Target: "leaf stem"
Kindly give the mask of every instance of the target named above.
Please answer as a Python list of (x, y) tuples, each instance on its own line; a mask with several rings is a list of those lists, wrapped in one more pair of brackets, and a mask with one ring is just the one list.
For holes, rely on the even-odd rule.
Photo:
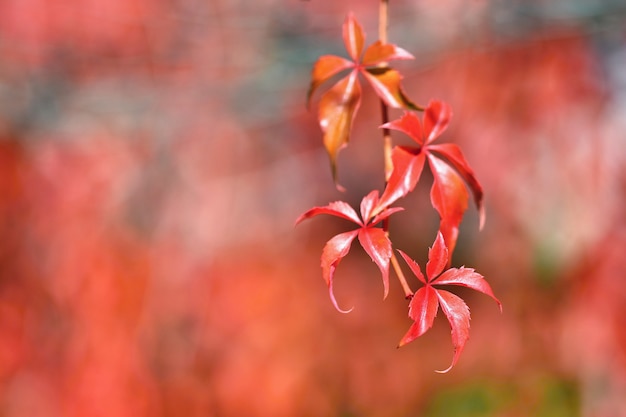
[(405, 294), (405, 299), (411, 299), (414, 294), (407, 282), (405, 277), (402, 271), (396, 256), (392, 251), (391, 263), (403, 289)]
[[(389, 128), (382, 129), (384, 144), (384, 150), (385, 183), (387, 183), (393, 170), (392, 151), (393, 144)], [(379, 39), (383, 44), (387, 44), (388, 12), (389, 0), (380, 0), (379, 7)], [(395, 253), (392, 252), (391, 259), (391, 263), (403, 289), (407, 299), (411, 299), (414, 293), (409, 286), (397, 260)], [(382, 123), (385, 124), (389, 122), (389, 110), (387, 105), (381, 98), (381, 113)], [(383, 221), (383, 229), (388, 235), (389, 225), (389, 217)]]
[[(388, 182), (393, 169), (393, 165), (391, 157), (392, 147), (392, 141), (389, 129), (383, 129), (384, 149), (385, 182)], [(387, 43), (388, 12), (388, 8), (389, 0), (380, 0), (379, 7), (379, 39), (383, 44)], [(382, 123), (384, 124), (389, 122), (388, 106), (382, 99), (380, 100), (381, 106)]]
[(383, 44), (387, 43), (387, 37), (388, 15), (388, 8), (389, 0), (381, 0), (379, 6), (379, 39)]
[[(384, 149), (383, 147), (384, 155), (385, 179), (385, 183), (387, 183), (390, 177), (393, 170), (392, 151), (392, 140), (390, 130), (386, 128), (383, 129)], [(389, 122), (388, 108), (385, 102), (381, 100), (381, 113), (383, 125), (384, 124)]]

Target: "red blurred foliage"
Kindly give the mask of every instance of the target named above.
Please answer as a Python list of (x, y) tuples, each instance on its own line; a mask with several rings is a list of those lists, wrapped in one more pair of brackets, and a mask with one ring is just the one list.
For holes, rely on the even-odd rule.
[[(625, 173), (623, 108), (600, 66), (599, 51), (582, 29), (538, 30), (530, 39), (496, 43), (478, 49), (454, 42), (457, 25), (441, 24), (457, 17), (469, 6), (449, 1), (437, 6), (398, 5), (427, 16), (431, 23), (410, 28), (441, 31), (440, 38), (454, 43), (438, 55), (415, 56), (430, 67), (404, 79), (404, 87), (423, 102), (435, 95), (455, 107), (455, 120), (445, 135), (461, 146), (484, 187), (487, 218), (484, 231), (473, 237), (474, 221), (455, 252), (487, 276), (506, 309), (500, 318), (488, 303), (473, 303), (472, 336), (455, 371), (443, 377), (431, 373), (449, 359), (449, 332), (445, 325), (436, 326), (424, 337), (399, 351), (392, 347), (407, 326), (406, 307), (380, 303), (380, 284), (365, 253), (341, 264), (344, 279), (337, 283), (338, 296), (357, 307), (347, 318), (334, 312), (319, 281), (318, 250), (335, 226), (324, 229), (303, 225), (293, 231), (293, 219), (307, 207), (330, 199), (324, 151), (318, 144), (318, 128), (303, 108), (309, 66), (289, 67), (296, 60), (280, 54), (270, 34), (283, 14), (303, 9), (309, 25), (321, 31), (316, 40), (332, 39), (348, 8), (354, 10), (368, 29), (375, 20), (371, 4), (309, 1), (287, 6), (266, 0), (247, 4), (216, 2), (89, 1), (56, 3), (37, 0), (0, 2), (0, 379), (0, 414), (8, 416), (176, 416), (411, 415), (423, 413), (439, 390), (481, 377), (516, 385), (519, 395), (492, 415), (533, 415), (533, 400), (541, 397), (536, 381), (547, 374), (576, 382), (582, 416), (625, 415), (621, 394), (626, 383), (625, 297), (623, 280)], [(391, 226), (411, 233), (404, 241), (419, 248), (431, 244), (432, 232), (422, 219), (404, 218)], [(364, 100), (354, 131), (356, 139), (377, 116), (378, 104)], [(356, 177), (373, 161), (367, 151), (341, 162)], [(302, 70), (296, 88), (286, 76)]]

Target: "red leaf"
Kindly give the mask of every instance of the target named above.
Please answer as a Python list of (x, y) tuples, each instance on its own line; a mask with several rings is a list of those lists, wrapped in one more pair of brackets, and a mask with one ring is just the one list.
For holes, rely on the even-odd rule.
[(408, 149), (404, 147), (394, 147), (392, 152), (393, 170), (389, 179), (387, 185), (379, 202), (379, 206), (383, 207), (391, 205), (398, 199), (405, 196), (414, 189), (420, 178), (423, 168), (425, 160), (425, 154), (421, 152), (414, 154), (415, 150)]
[(451, 328), (452, 341), (454, 349), (454, 355), (451, 365), (446, 369), (442, 371), (435, 371), (441, 373), (446, 373), (456, 364), (466, 343), (469, 338), (470, 318), (469, 308), (461, 298), (445, 290), (436, 290), (437, 296), (442, 309), (450, 324)]
[(444, 242), (442, 234), (438, 232), (436, 239), (433, 245), (429, 250), (429, 259), (427, 263), (426, 268), (427, 275), (430, 281), (434, 280), (444, 269), (448, 262), (448, 250)]
[(333, 180), (337, 185), (336, 159), (340, 150), (347, 145), (356, 113), (360, 105), (361, 97), (361, 89), (358, 81), (356, 72), (352, 72), (349, 76), (339, 81), (328, 91), (322, 96), (319, 106), (319, 116), (320, 126), (324, 134), (323, 141), (330, 158)]
[(482, 204), (483, 194), (482, 187), (476, 178), (474, 173), (465, 158), (459, 146), (455, 144), (440, 144), (428, 146), (428, 149), (444, 157), (457, 171), (470, 188), (473, 194), (474, 200), (480, 216), (480, 228), (482, 229), (484, 222), (484, 208)]
[(418, 264), (402, 251), (398, 249), (398, 251), (401, 255), (413, 273), (422, 283), (427, 284), (427, 280), (424, 277)]
[(362, 199), (360, 207), (361, 215), (364, 223), (367, 224), (371, 218), (372, 210), (377, 206), (379, 194), (378, 190), (374, 190)]
[(347, 255), (350, 249), (352, 242), (359, 232), (359, 230), (353, 230), (355, 231), (346, 232), (336, 235), (327, 242), (322, 252), (321, 263), (323, 277), (329, 288), (329, 293), (333, 304), (337, 310), (343, 313), (348, 313), (353, 309), (344, 310), (339, 307), (333, 292), (333, 280), (335, 270), (341, 259)]
[[(377, 224), (387, 218), (391, 215), (397, 212), (402, 211), (405, 209), (401, 207), (394, 207), (392, 208), (388, 208), (384, 210), (378, 214), (371, 220), (369, 224), (373, 226)], [(376, 210), (377, 212), (378, 210), (378, 206)]]
[(467, 186), (472, 192), (479, 212), (481, 229), (484, 222), (484, 210), (482, 204), (483, 192), (481, 186), (458, 146), (453, 144), (432, 145), (432, 142), (445, 131), (452, 115), (451, 107), (442, 101), (431, 100), (425, 111), (423, 126), (415, 114), (406, 111), (401, 118), (380, 126), (384, 128), (400, 131), (412, 138), (419, 146), (415, 148), (407, 147), (394, 147), (392, 154), (393, 169), (386, 188), (379, 202), (380, 207), (388, 206), (414, 189), (421, 175), (426, 154), (434, 179), (431, 191), (431, 203), (440, 215), (440, 228), (451, 257), (455, 247), (458, 234), (458, 229), (467, 206), (468, 197)]
[(343, 25), (343, 36), (344, 44), (349, 55), (353, 61), (358, 61), (363, 50), (365, 36), (361, 26), (351, 12), (346, 18)]
[(327, 214), (332, 215), (346, 219), (358, 224), (363, 225), (356, 212), (350, 205), (342, 201), (330, 202), (327, 206), (321, 207), (315, 207), (307, 211), (297, 218), (296, 225), (302, 221), (320, 214)]
[(429, 153), (428, 160), (434, 179), (431, 191), (431, 202), (433, 206), (438, 212), (440, 216), (440, 230), (442, 233), (449, 253), (453, 253), (455, 246), (458, 233), (458, 228), (462, 220), (463, 215), (467, 207), (467, 202), (469, 197), (464, 182), (458, 173), (448, 164)]
[(388, 43), (384, 44), (379, 40), (378, 40), (367, 48), (363, 57), (362, 65), (367, 66), (374, 66), (385, 63), (391, 60), (399, 60), (414, 59), (414, 56), (407, 51), (393, 44)]
[(399, 343), (398, 348), (414, 340), (423, 334), (432, 327), (436, 316), (439, 304), (435, 289), (430, 286), (424, 286), (417, 291), (411, 300), (409, 308), (409, 317), (415, 321), (408, 331), (403, 337)]
[(425, 143), (427, 144), (431, 142), (441, 135), (446, 129), (452, 115), (452, 111), (449, 105), (441, 101), (431, 100), (429, 103), (424, 113), (424, 135), (426, 139)]
[(296, 225), (304, 220), (320, 214), (327, 214), (350, 220), (360, 226), (358, 229), (336, 235), (327, 242), (322, 252), (321, 263), (323, 277), (329, 287), (330, 296), (334, 306), (341, 312), (349, 312), (339, 308), (332, 289), (334, 272), (341, 259), (348, 254), (352, 242), (357, 235), (362, 247), (381, 271), (384, 289), (384, 298), (389, 294), (389, 266), (392, 253), (392, 245), (384, 229), (374, 227), (378, 222), (403, 209), (398, 207), (385, 209), (370, 222), (372, 211), (378, 205), (378, 191), (374, 190), (364, 197), (361, 203), (361, 209), (365, 222), (360, 219), (354, 209), (349, 205), (342, 201), (333, 202), (323, 207), (314, 207), (297, 218)]
[(392, 245), (386, 233), (381, 228), (367, 227), (359, 230), (358, 236), (361, 245), (369, 256), (377, 265), (381, 271), (384, 288), (384, 298), (387, 297), (389, 290), (389, 266), (392, 253)]
[(369, 224), (372, 226), (377, 224), (390, 216), (392, 214), (404, 210), (404, 208), (398, 207), (390, 208), (386, 207), (390, 204), (381, 205), (378, 196), (379, 192), (376, 190), (371, 192), (361, 201), (361, 214), (364, 224)]
[(323, 55), (315, 63), (312, 72), (311, 81), (307, 95), (307, 105), (308, 107), (312, 96), (318, 87), (333, 76), (346, 69), (353, 68), (355, 64), (353, 62), (341, 57), (333, 55)]
[(502, 304), (495, 296), (490, 286), (481, 274), (476, 273), (474, 269), (462, 267), (460, 268), (452, 268), (446, 271), (437, 278), (432, 284), (441, 285), (457, 285), (473, 289), (489, 296), (496, 301), (501, 311), (502, 311)]
[[(436, 288), (432, 285), (458, 285), (474, 289), (490, 296), (501, 306), (499, 301), (494, 295), (490, 287), (483, 277), (470, 268), (453, 268), (441, 273), (442, 269), (447, 262), (447, 253), (444, 240), (439, 232), (429, 253), (429, 260), (427, 266), (427, 279), (422, 275), (419, 265), (403, 252), (398, 250), (414, 274), (425, 285), (414, 294), (409, 306), (409, 317), (414, 321), (409, 330), (402, 339), (399, 346), (409, 343), (424, 333), (431, 327), (439, 305), (440, 305), (450, 324), (452, 331), (452, 341), (454, 348), (454, 354), (452, 363), (448, 369), (439, 372), (448, 372), (456, 363), (469, 337), (469, 326), (470, 314), (469, 309), (463, 300), (450, 292)], [(437, 297), (434, 302), (431, 297)]]
[(413, 139), (420, 146), (424, 145), (423, 133), (420, 121), (418, 117), (414, 113), (408, 112), (404, 112), (403, 116), (400, 118), (382, 125), (379, 127), (399, 131), (404, 133)]

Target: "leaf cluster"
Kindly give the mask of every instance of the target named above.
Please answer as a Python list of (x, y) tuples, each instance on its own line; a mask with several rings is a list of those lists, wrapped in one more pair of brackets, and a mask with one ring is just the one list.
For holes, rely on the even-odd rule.
[[(460, 297), (436, 285), (454, 285), (468, 287), (488, 295), (501, 305), (484, 277), (471, 268), (451, 268), (451, 260), (458, 236), (460, 223), (467, 208), (470, 192), (480, 215), (480, 227), (484, 224), (483, 190), (459, 146), (451, 143), (433, 143), (446, 131), (452, 116), (452, 109), (447, 103), (433, 99), (424, 107), (413, 104), (401, 87), (401, 74), (387, 65), (389, 61), (414, 58), (407, 51), (395, 45), (378, 41), (365, 48), (365, 34), (354, 16), (349, 13), (343, 25), (343, 41), (350, 59), (334, 55), (324, 55), (315, 62), (307, 98), (309, 106), (313, 95), (322, 84), (339, 74), (346, 73), (323, 94), (319, 101), (318, 121), (323, 134), (323, 142), (329, 156), (332, 176), (338, 188), (342, 189), (337, 182), (337, 154), (348, 145), (353, 124), (361, 102), (362, 90), (359, 77), (364, 78), (386, 107), (405, 109), (404, 114), (398, 119), (382, 124), (379, 128), (400, 132), (408, 136), (415, 142), (415, 146), (394, 146), (391, 152), (392, 168), (382, 194), (377, 190), (372, 191), (361, 200), (360, 215), (346, 202), (338, 201), (309, 209), (296, 220), (296, 224), (320, 214), (327, 214), (348, 220), (357, 225), (356, 229), (338, 234), (327, 241), (322, 251), (321, 261), (322, 275), (329, 289), (331, 301), (337, 310), (343, 313), (351, 312), (340, 307), (333, 292), (334, 276), (339, 263), (349, 252), (355, 238), (379, 269), (382, 277), (385, 299), (389, 292), (389, 271), (392, 264), (409, 300), (409, 316), (414, 322), (399, 343), (399, 348), (422, 335), (432, 326), (439, 306), (450, 323), (454, 355), (451, 365), (444, 372), (449, 371), (456, 363), (469, 337), (470, 309)], [(388, 223), (391, 216), (404, 208), (391, 206), (416, 188), (426, 163), (434, 176), (429, 198), (440, 219), (438, 234), (430, 250), (425, 277), (421, 271), (420, 266), (403, 251), (397, 250), (421, 286), (415, 293), (411, 290), (396, 259), (388, 230)], [(421, 121), (416, 111), (424, 113)]]

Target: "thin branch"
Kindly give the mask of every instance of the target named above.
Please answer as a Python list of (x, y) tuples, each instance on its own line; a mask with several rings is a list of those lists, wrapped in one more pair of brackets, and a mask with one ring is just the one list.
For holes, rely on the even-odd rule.
[[(386, 128), (382, 130), (384, 143), (385, 184), (387, 183), (391, 175), (393, 169), (392, 154), (392, 140), (390, 130)], [(387, 44), (388, 10), (389, 0), (380, 0), (379, 7), (379, 39), (383, 44)], [(407, 299), (411, 299), (414, 293), (409, 286), (396, 257), (392, 251), (391, 263), (403, 289)], [(385, 124), (389, 122), (389, 112), (387, 104), (381, 98), (381, 113), (382, 123)], [(383, 221), (383, 229), (388, 235), (389, 225), (389, 217)]]
[(409, 286), (398, 262), (397, 258), (393, 252), (391, 258), (391, 263), (403, 289), (405, 294), (405, 299), (411, 299), (414, 294)]
[(379, 40), (383, 43), (387, 43), (387, 38), (388, 16), (388, 0), (381, 0), (379, 6)]
[[(393, 169), (393, 165), (391, 157), (392, 145), (392, 141), (389, 129), (383, 129), (384, 149), (385, 182), (388, 181)], [(389, 0), (381, 0), (379, 6), (379, 40), (383, 43), (387, 43), (388, 13), (388, 8)], [(389, 113), (387, 104), (381, 99), (381, 109), (382, 123), (384, 124), (389, 122)]]

